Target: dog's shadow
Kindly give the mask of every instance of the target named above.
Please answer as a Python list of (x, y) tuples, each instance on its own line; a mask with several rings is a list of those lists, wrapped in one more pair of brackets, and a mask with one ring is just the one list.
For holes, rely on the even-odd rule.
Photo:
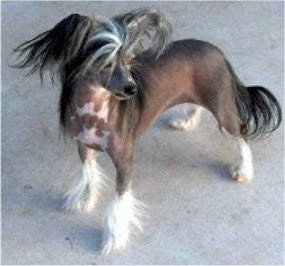
[[(89, 221), (90, 217), (84, 215), (84, 214), (77, 212), (68, 211), (63, 208), (64, 198), (60, 195), (56, 193), (51, 193), (40, 199), (42, 200), (33, 201), (32, 208), (38, 209), (39, 211), (47, 213), (53, 217), (59, 216), (58, 221), (58, 228), (62, 228), (62, 222), (67, 220), (63, 217), (67, 217), (68, 223), (67, 230), (65, 231), (64, 240), (71, 250), (77, 249), (81, 249), (88, 250), (93, 253), (96, 252), (100, 253), (102, 249), (103, 238), (104, 234), (103, 229), (98, 226), (88, 222), (82, 223), (75, 222), (78, 218), (77, 216), (82, 216), (82, 219)], [(74, 220), (71, 217), (76, 216)]]
[(90, 225), (91, 226), (84, 226), (84, 227), (78, 224), (76, 224), (70, 229), (70, 233), (69, 236), (65, 238), (66, 243), (67, 242), (71, 249), (74, 249), (79, 247), (80, 245), (80, 249), (87, 250), (91, 252), (92, 253), (96, 252), (101, 255), (103, 241), (104, 239), (104, 233), (103, 229), (97, 227), (97, 228)]
[(213, 160), (208, 159), (210, 160), (206, 162), (203, 162), (205, 167), (209, 168), (213, 173), (213, 175), (223, 181), (227, 181), (232, 182), (231, 174), (230, 169), (230, 165), (231, 164), (216, 160), (211, 159)]

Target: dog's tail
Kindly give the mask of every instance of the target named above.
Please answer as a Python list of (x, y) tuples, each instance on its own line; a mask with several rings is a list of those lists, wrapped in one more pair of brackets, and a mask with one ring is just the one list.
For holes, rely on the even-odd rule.
[(232, 76), (234, 88), (235, 98), (236, 105), (238, 110), (238, 114), (242, 125), (241, 130), (241, 134), (244, 136), (252, 139), (257, 137), (266, 136), (278, 128), (281, 122), (282, 118), (281, 111), (281, 107), (279, 103), (272, 93), (264, 87), (258, 86), (252, 86), (246, 87), (238, 78), (234, 72), (230, 64), (228, 62), (228, 67), (230, 72)]
[(14, 67), (22, 68), (31, 67), (29, 74), (39, 71), (41, 79), (42, 81), (44, 70), (46, 69), (50, 69), (52, 78), (56, 72), (58, 73), (55, 68), (60, 67), (73, 59), (84, 47), (85, 40), (88, 36), (88, 31), (92, 21), (87, 17), (76, 14), (72, 14), (61, 21), (55, 27), (50, 30), (40, 34), (31, 40), (25, 42), (17, 47), (13, 52), (19, 53), (20, 62)]

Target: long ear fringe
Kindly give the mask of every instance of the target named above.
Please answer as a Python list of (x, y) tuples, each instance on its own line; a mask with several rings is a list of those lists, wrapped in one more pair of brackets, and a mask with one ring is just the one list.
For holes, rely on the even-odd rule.
[(44, 71), (48, 68), (51, 72), (52, 79), (57, 72), (58, 74), (58, 68), (61, 69), (63, 64), (65, 64), (72, 60), (77, 55), (79, 51), (85, 48), (84, 45), (87, 41), (89, 31), (91, 23), (91, 20), (87, 17), (76, 14), (72, 14), (63, 20), (50, 30), (40, 34), (33, 39), (25, 42), (17, 47), (14, 52), (19, 54), (18, 59), (23, 58), (15, 67), (21, 68), (32, 67), (28, 74), (32, 74), (38, 70), (42, 81)]
[(114, 20), (120, 25), (122, 25), (125, 35), (124, 49), (128, 51), (132, 50), (136, 53), (142, 52), (147, 50), (151, 55), (157, 58), (161, 55), (167, 46), (170, 41), (172, 32), (170, 24), (162, 13), (151, 9), (139, 9), (128, 13), (114, 17)]

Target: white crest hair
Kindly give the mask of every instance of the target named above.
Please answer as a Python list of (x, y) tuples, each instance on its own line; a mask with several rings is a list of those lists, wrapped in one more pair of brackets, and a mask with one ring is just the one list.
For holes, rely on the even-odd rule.
[[(129, 54), (138, 53), (147, 50), (155, 57), (157, 57), (164, 51), (168, 44), (171, 33), (171, 28), (168, 22), (165, 18), (163, 14), (154, 10), (144, 9), (138, 9), (125, 14), (116, 16), (110, 19), (100, 17), (96, 18), (96, 27), (92, 30), (94, 30), (89, 39), (89, 46), (91, 49), (91, 53), (86, 62), (85, 71), (89, 69), (96, 60), (99, 64), (99, 69), (103, 68), (111, 62), (116, 56), (121, 48), (124, 54)], [(101, 46), (93, 51), (91, 47), (97, 43)]]
[(89, 60), (85, 68), (87, 69), (95, 62), (100, 58), (105, 57), (101, 63), (100, 68), (103, 68), (111, 62), (115, 57), (119, 50), (123, 46), (123, 41), (122, 32), (118, 24), (116, 24), (113, 20), (100, 18), (101, 25), (95, 30), (91, 37), (89, 41), (91, 46), (97, 42), (105, 42), (105, 44), (101, 46), (98, 50), (96, 50)]

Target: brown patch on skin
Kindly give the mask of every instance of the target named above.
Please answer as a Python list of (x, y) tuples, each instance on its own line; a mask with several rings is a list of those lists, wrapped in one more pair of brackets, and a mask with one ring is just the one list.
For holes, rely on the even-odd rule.
[(110, 96), (110, 92), (106, 91), (102, 92), (100, 91), (99, 93), (95, 93), (93, 96), (93, 100), (92, 101), (97, 104), (94, 104), (94, 111), (97, 112), (101, 110), (104, 104), (104, 102), (109, 100)]
[(95, 132), (95, 135), (99, 137), (103, 137), (105, 135), (102, 131), (98, 130)]
[(81, 125), (88, 129), (93, 128), (91, 127), (96, 127), (97, 129), (97, 123), (99, 119), (98, 116), (93, 116), (89, 114), (85, 114), (79, 118), (80, 120)]
[(106, 131), (110, 131), (111, 129), (110, 125), (107, 123), (105, 123), (104, 119), (100, 118), (99, 117), (96, 124), (96, 128), (99, 130)]
[[(73, 108), (74, 110), (69, 109), (67, 113), (68, 120), (67, 127), (67, 131), (71, 137), (77, 136), (84, 128), (88, 129), (95, 128), (96, 130), (95, 134), (98, 138), (104, 136), (104, 131), (107, 132), (114, 128), (114, 122), (117, 116), (115, 114), (117, 102), (113, 96), (106, 90), (99, 86), (90, 86), (86, 84), (82, 86), (75, 91), (75, 98)], [(101, 118), (96, 115), (92, 115), (87, 113), (80, 116), (76, 113), (76, 107), (81, 108), (87, 103), (94, 102), (94, 112), (99, 112), (102, 108), (105, 101), (108, 101), (107, 107), (108, 109), (107, 122), (102, 118)], [(94, 144), (88, 146), (98, 150), (103, 150), (100, 145)]]
[[(112, 133), (117, 117), (117, 108), (118, 100), (107, 91), (99, 87), (98, 88), (82, 86), (77, 93), (75, 100), (75, 104), (73, 106), (74, 110), (69, 110), (68, 117), (68, 131), (72, 138), (77, 137), (81, 132), (82, 134), (85, 127), (88, 130), (94, 128), (94, 139), (98, 138), (98, 143), (94, 143), (86, 144), (82, 143), (82, 145), (88, 148), (99, 151), (105, 151), (106, 147), (105, 148), (105, 144), (103, 148), (101, 144), (106, 142), (108, 147), (109, 143), (109, 137)], [(98, 112), (102, 109), (104, 102), (108, 111), (106, 118), (101, 118), (96, 115), (86, 113), (81, 116), (76, 112), (77, 108), (81, 108), (87, 103), (91, 103), (92, 101), (94, 104), (94, 112)], [(100, 143), (101, 142), (100, 138), (102, 138), (102, 143)], [(106, 101), (108, 101), (107, 106), (106, 105)]]
[(75, 105), (81, 108), (87, 103), (93, 102), (94, 104), (94, 112), (97, 112), (101, 110), (104, 102), (108, 100), (110, 97), (111, 93), (99, 85), (92, 85), (85, 83), (84, 83), (80, 85), (82, 86), (78, 86), (75, 91), (74, 96), (75, 101)]

